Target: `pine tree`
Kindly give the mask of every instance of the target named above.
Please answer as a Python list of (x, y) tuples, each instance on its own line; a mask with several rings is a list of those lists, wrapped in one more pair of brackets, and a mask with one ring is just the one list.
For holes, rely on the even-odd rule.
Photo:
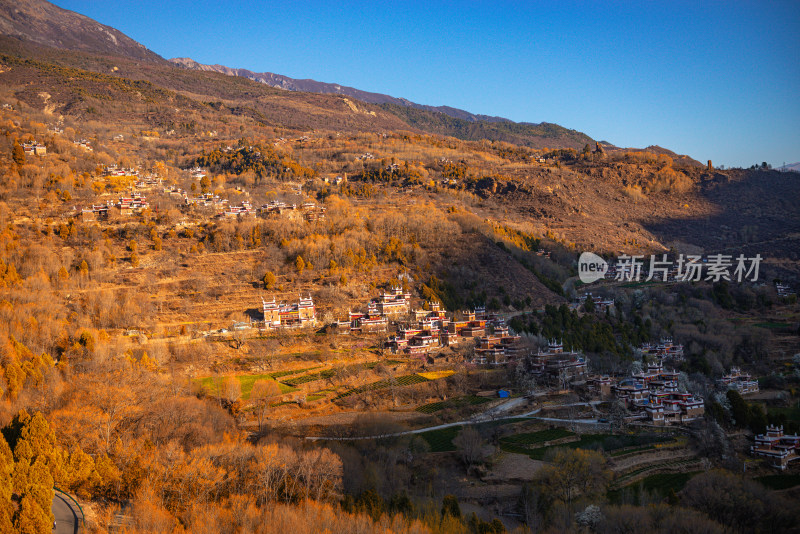
[(13, 145), (12, 156), (13, 160), (20, 166), (25, 165), (26, 161), (25, 153), (23, 147), (19, 144), (18, 140), (15, 140)]
[(54, 432), (40, 411), (36, 413), (26, 421), (19, 434), (19, 438), (14, 447), (14, 457), (18, 467), (25, 463), (32, 466), (37, 460), (41, 459), (52, 477), (57, 482), (61, 482), (63, 478), (64, 453), (57, 445)]
[(21, 491), (22, 497), (29, 495), (33, 497), (42, 509), (47, 511), (48, 522), (52, 522), (52, 515), (50, 512), (54, 495), (53, 484), (53, 479), (43, 458), (39, 456), (30, 468), (29, 486)]
[(10, 532), (12, 529), (12, 521), (14, 510), (11, 499), (13, 491), (13, 480), (14, 464), (13, 455), (4, 437), (0, 434), (0, 532)]

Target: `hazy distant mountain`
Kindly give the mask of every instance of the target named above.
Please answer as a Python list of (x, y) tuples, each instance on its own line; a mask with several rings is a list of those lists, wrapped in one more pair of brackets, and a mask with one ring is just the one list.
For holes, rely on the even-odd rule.
[(787, 164), (777, 168), (777, 170), (783, 171), (787, 171), (800, 172), (800, 162), (796, 162), (798, 163)]
[(494, 122), (511, 121), (500, 117), (473, 114), (467, 111), (447, 106), (432, 106), (415, 103), (403, 98), (392, 97), (388, 95), (360, 90), (355, 88), (332, 83), (321, 82), (310, 79), (296, 79), (286, 76), (269, 72), (258, 73), (246, 69), (232, 68), (222, 65), (210, 65), (198, 63), (190, 58), (173, 58), (169, 61), (187, 68), (222, 73), (231, 76), (239, 76), (263, 83), (273, 87), (293, 91), (298, 91), (349, 96), (367, 103), (380, 104), (392, 104), (443, 113), (452, 117), (473, 122), (482, 121)]
[(150, 61), (164, 61), (161, 57), (114, 28), (99, 23), (83, 15), (63, 9), (44, 0), (0, 0), (0, 35), (5, 35), (56, 48), (115, 55)]

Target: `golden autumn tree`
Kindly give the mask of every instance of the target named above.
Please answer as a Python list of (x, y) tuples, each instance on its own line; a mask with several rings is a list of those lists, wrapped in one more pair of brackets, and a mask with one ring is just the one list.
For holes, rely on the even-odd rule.
[(53, 523), (53, 515), (51, 511), (52, 502), (54, 497), (53, 479), (42, 458), (37, 458), (28, 471), (24, 486), (16, 488), (17, 493), (21, 496), (20, 505), (15, 517), (14, 526), (19, 533), (38, 533), (50, 531)]
[(273, 289), (276, 281), (275, 275), (271, 271), (267, 271), (263, 278), (263, 283), (264, 289), (269, 290)]
[(271, 398), (281, 394), (280, 387), (276, 381), (272, 380), (259, 380), (254, 383), (249, 400), (253, 407), (253, 412), (255, 415), (259, 426), (259, 430), (263, 430), (263, 426), (269, 406), (269, 402)]
[(48, 422), (40, 412), (36, 412), (33, 416), (28, 415), (23, 409), (14, 420), (21, 422), (19, 436), (14, 445), (14, 457), (17, 465), (24, 463), (32, 466), (37, 460), (41, 460), (56, 483), (63, 481), (63, 475), (64, 453), (57, 445), (54, 431), (50, 427)]
[(80, 447), (74, 446), (65, 460), (63, 468), (64, 480), (64, 485), (70, 490), (85, 498), (90, 497), (92, 490), (101, 483), (101, 478), (96, 469), (94, 459), (83, 451)]
[(306, 267), (306, 263), (302, 257), (302, 256), (298, 255), (295, 261), (295, 267), (298, 273), (302, 273), (305, 269)]
[(13, 446), (13, 469), (12, 484), (13, 490), (20, 498), (20, 504), (14, 515), (13, 524), (17, 532), (49, 532), (53, 519), (51, 508), (54, 495), (53, 487), (55, 482), (63, 480), (63, 452), (57, 445), (54, 433), (41, 413), (37, 412), (32, 416), (22, 409), (3, 430), (3, 435)]
[(569, 507), (577, 496), (587, 497), (605, 492), (612, 473), (606, 469), (606, 461), (602, 454), (596, 451), (580, 449), (567, 449), (556, 452), (552, 464), (544, 467), (540, 470), (539, 479), (543, 488), (557, 500), (563, 502)]
[(220, 397), (231, 404), (237, 401), (241, 398), (241, 382), (234, 376), (228, 376), (223, 379), (220, 389)]
[(14, 462), (13, 455), (4, 437), (0, 434), (0, 532), (10, 532), (12, 528), (12, 522), (14, 510), (12, 503)]
[(15, 138), (12, 151), (12, 158), (17, 165), (21, 166), (25, 164), (26, 160), (25, 153), (23, 148)]

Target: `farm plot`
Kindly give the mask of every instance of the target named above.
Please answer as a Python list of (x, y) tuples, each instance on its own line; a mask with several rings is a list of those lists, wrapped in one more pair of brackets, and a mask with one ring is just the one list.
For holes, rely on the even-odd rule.
[[(274, 380), (271, 374), (234, 375), (239, 382), (241, 389), (241, 399), (248, 400), (251, 392), (256, 381), (261, 380)], [(204, 377), (206, 378), (195, 379), (195, 382), (200, 384), (203, 389), (209, 396), (218, 396), (223, 381), (225, 377)], [(278, 382), (281, 394), (297, 391), (297, 388)]]
[(296, 387), (303, 384), (319, 380), (327, 379), (333, 377), (336, 372), (334, 369), (327, 369), (319, 372), (308, 374), (281, 381), (285, 384), (291, 387)]
[[(380, 362), (374, 361), (365, 363), (323, 370), (318, 372), (291, 378), (282, 382), (292, 387), (297, 387), (303, 384), (319, 380), (326, 380), (335, 376), (336, 372), (342, 368), (352, 371), (356, 371), (375, 368)], [(388, 365), (394, 365), (404, 363), (399, 361), (389, 360), (384, 363)], [(318, 366), (313, 369), (319, 368), (323, 366)]]
[(457, 449), (452, 441), (458, 434), (461, 430), (462, 426), (454, 426), (421, 433), (418, 435), (421, 437), (428, 443), (431, 452), (447, 452), (454, 451)]
[(621, 488), (609, 491), (607, 496), (610, 502), (615, 503), (619, 503), (622, 499), (623, 493), (633, 493), (634, 498), (638, 497), (644, 492), (664, 498), (673, 493), (677, 493), (682, 490), (689, 480), (700, 472), (698, 471), (693, 471), (689, 472), (669, 473), (659, 473), (650, 475), (639, 481)]
[(390, 379), (384, 379), (349, 390), (336, 396), (334, 400), (340, 399), (354, 394), (358, 394), (370, 391), (374, 391), (396, 386), (402, 387), (429, 381), (418, 374), (412, 374), (410, 375), (405, 375)]
[(287, 376), (308, 372), (323, 367), (321, 364), (316, 366), (294, 370), (288, 370), (275, 372), (268, 374), (274, 379), (278, 379)]
[(482, 404), (492, 401), (489, 398), (470, 395), (468, 396), (458, 397), (442, 401), (433, 402), (417, 407), (416, 410), (421, 413), (430, 414), (446, 409), (455, 408), (459, 408), (465, 406), (473, 406)]
[[(463, 425), (459, 425), (419, 433), (419, 436), (423, 438), (431, 446), (431, 452), (447, 452), (457, 450), (457, 447), (453, 444), (452, 440), (456, 437), (463, 427)], [(523, 418), (511, 418), (507, 419), (487, 422), (485, 422), (474, 425), (475, 428), (482, 430), (529, 421), (529, 419)], [(528, 451), (523, 452), (523, 454), (527, 453)]]
[[(591, 449), (601, 449), (610, 452), (631, 447), (651, 446), (651, 444), (672, 441), (672, 436), (640, 435), (633, 434), (623, 435), (599, 434), (582, 434), (578, 440), (553, 446), (560, 447)], [(532, 433), (514, 435), (505, 437), (500, 439), (501, 449), (510, 452), (526, 454), (533, 459), (542, 460), (550, 446), (543, 446), (545, 442), (572, 436), (574, 433), (561, 429), (551, 429)]]
[(316, 391), (308, 394), (306, 398), (306, 402), (312, 402), (320, 400), (330, 396), (339, 392), (346, 388), (342, 386), (335, 387), (331, 387)]

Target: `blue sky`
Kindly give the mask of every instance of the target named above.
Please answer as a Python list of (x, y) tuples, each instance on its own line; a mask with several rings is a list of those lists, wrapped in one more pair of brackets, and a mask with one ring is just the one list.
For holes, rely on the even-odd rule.
[(656, 144), (716, 165), (747, 166), (765, 161), (777, 166), (800, 161), (800, 5), (797, 1), (741, 2), (734, 1), (602, 2), (579, 1), (519, 2), (289, 2), (106, 0), (55, 0), (57, 5), (86, 15), (123, 32), (164, 57), (190, 57), (198, 61), (342, 84), (433, 105), (447, 105), (482, 114), (503, 116), (516, 121), (557, 123), (620, 146), (643, 147)]

